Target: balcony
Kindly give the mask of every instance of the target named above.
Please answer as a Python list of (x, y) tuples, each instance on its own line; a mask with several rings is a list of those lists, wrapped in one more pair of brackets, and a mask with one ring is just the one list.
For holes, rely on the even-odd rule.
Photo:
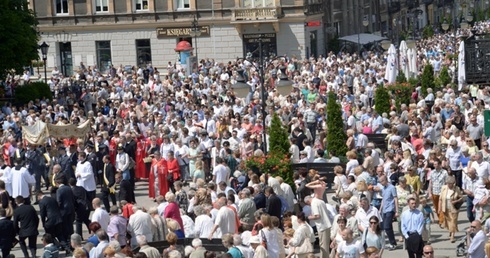
[(266, 22), (277, 21), (281, 12), (280, 7), (260, 7), (262, 8), (243, 9), (245, 8), (236, 9), (232, 10), (232, 16), (231, 21), (232, 23), (251, 22), (262, 22), (260, 21)]
[(396, 13), (400, 11), (401, 7), (400, 2), (398, 1), (394, 1), (392, 0), (388, 5), (388, 9), (389, 13)]
[(304, 11), (306, 15), (312, 15), (322, 13), (324, 12), (324, 5), (321, 3), (317, 4), (309, 4), (305, 6), (304, 7)]

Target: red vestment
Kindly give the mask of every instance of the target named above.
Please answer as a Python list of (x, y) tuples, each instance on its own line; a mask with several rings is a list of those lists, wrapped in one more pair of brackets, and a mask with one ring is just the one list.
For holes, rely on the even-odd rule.
[[(166, 179), (167, 169), (167, 164), (166, 160), (162, 158), (160, 160), (156, 160), (155, 157), (152, 161), (151, 166), (149, 177), (149, 197), (151, 198), (155, 198), (156, 196), (155, 185), (155, 180), (158, 184), (159, 194), (164, 196), (166, 192), (168, 192), (169, 187)], [(158, 178), (155, 178), (155, 170), (156, 168)]]

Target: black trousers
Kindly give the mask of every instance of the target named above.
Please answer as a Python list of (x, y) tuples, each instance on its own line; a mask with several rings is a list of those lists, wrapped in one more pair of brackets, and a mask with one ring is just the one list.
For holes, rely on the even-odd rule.
[(74, 232), (73, 227), (73, 223), (75, 219), (75, 214), (73, 213), (71, 214), (67, 214), (63, 216), (62, 231), (61, 235), (64, 240), (67, 241), (70, 239), (71, 239), (71, 236)]
[(28, 246), (32, 254), (32, 257), (34, 258), (35, 256), (36, 247), (37, 243), (37, 235), (32, 235), (34, 236), (29, 236), (19, 237), (19, 244), (21, 249), (23, 253), (25, 258), (29, 258), (30, 257), (28, 253), (27, 246), (25, 241), (26, 241), (27, 238), (29, 242)]
[(92, 204), (93, 199), (96, 197), (96, 192), (95, 190), (93, 191), (87, 191), (86, 195), (87, 199), (87, 205), (90, 211), (94, 210), (93, 209)]
[(406, 248), (408, 255), (409, 258), (422, 258), (423, 250), (423, 245), (424, 247), (422, 236), (417, 233), (412, 233), (411, 235), (410, 233), (408, 239), (404, 240), (406, 241)]
[(89, 227), (89, 225), (91, 222), (89, 218), (90, 212), (89, 210), (84, 210), (86, 211), (77, 211), (75, 220), (76, 228), (76, 233), (83, 237), (83, 230), (82, 228), (84, 223), (86, 226), (88, 231)]
[(116, 198), (115, 194), (108, 191), (102, 190), (104, 191), (101, 191), (102, 196), (102, 200), (106, 210), (108, 212), (110, 211), (110, 207), (109, 198), (111, 199), (113, 205), (117, 205)]

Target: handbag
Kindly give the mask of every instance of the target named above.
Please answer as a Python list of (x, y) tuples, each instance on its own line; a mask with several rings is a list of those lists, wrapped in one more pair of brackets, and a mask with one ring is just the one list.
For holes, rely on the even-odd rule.
[(167, 180), (171, 185), (174, 181), (173, 176), (173, 173), (171, 173), (167, 175)]
[(260, 231), (262, 238), (261, 244), (266, 250), (267, 248), (267, 240), (263, 231), (262, 230)]
[(151, 163), (152, 161), (152, 157), (145, 157), (144, 159), (143, 157), (143, 162), (146, 163)]

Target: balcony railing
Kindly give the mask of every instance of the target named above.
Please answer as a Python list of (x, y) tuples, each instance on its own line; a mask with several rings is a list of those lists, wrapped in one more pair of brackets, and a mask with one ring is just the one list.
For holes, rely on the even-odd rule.
[(237, 9), (233, 10), (232, 19), (234, 21), (246, 21), (267, 20), (277, 20), (279, 16), (280, 12), (280, 11), (279, 7), (261, 7), (263, 8), (241, 9)]
[(319, 4), (309, 4), (305, 6), (304, 7), (305, 14), (310, 15), (321, 13), (325, 12), (324, 11), (324, 5), (321, 3), (317, 3)]

